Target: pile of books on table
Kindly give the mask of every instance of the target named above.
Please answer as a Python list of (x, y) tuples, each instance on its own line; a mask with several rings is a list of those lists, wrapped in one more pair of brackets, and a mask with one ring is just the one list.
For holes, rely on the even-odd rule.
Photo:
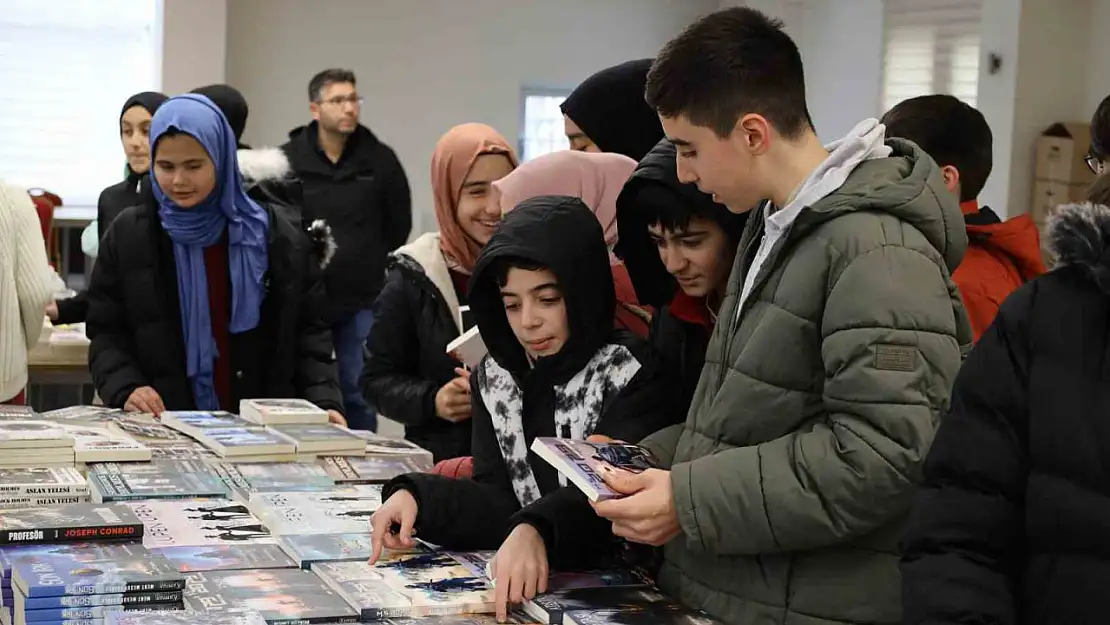
[[(91, 407), (75, 407), (38, 415), (25, 410), (0, 412), (0, 457), (27, 460), (21, 465), (0, 463), (0, 625), (240, 625), (377, 622), (399, 625), (493, 624), (494, 595), (487, 571), (492, 552), (451, 553), (423, 543), (409, 551), (388, 553), (374, 566), (367, 564), (371, 549), (369, 518), (381, 504), (381, 484), (399, 474), (432, 469), (432, 455), (413, 444), (327, 424), (327, 413), (301, 400), (253, 400), (241, 406), (240, 413), (166, 412), (161, 418)], [(517, 608), (509, 623), (713, 623), (707, 617), (684, 610), (653, 589), (646, 578), (631, 570), (554, 574), (549, 586), (553, 591)], [(76, 457), (78, 439), (105, 439), (96, 456)]]

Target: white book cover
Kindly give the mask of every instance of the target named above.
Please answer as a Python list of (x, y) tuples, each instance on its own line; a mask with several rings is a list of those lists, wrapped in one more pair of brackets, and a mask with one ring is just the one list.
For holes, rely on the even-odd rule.
[(263, 522), (250, 513), (246, 505), (227, 499), (207, 499), (175, 500), (149, 500), (124, 503), (141, 519), (145, 527), (143, 543), (147, 548), (255, 543), (275, 544), (275, 540)]
[(15, 449), (66, 448), (73, 449), (73, 437), (64, 430), (58, 424), (42, 420), (6, 420), (0, 422), (0, 449), (5, 450)]
[(368, 531), (369, 518), (381, 505), (381, 486), (359, 485), (318, 492), (293, 492), (251, 493), (247, 505), (249, 510), (271, 528), (274, 533), (280, 535), (303, 534), (330, 534)]
[(323, 424), (279, 424), (268, 426), (269, 430), (276, 433), (294, 443), (298, 454), (344, 455), (364, 455), (366, 446), (364, 440), (344, 427), (329, 423)]
[(131, 462), (148, 461), (152, 459), (151, 449), (125, 434), (111, 429), (106, 425), (64, 423), (59, 425), (74, 438), (74, 459), (78, 462)]
[(224, 411), (165, 411), (160, 416), (161, 424), (198, 439), (204, 431), (215, 429), (239, 428), (246, 429), (261, 429), (265, 427)]
[(487, 348), (477, 326), (474, 326), (449, 343), (445, 352), (451, 355), (468, 368), (475, 368), (488, 353)]
[(279, 424), (302, 424), (329, 423), (328, 412), (306, 400), (294, 398), (260, 398), (240, 400), (240, 417), (252, 422), (266, 425)]
[(558, 470), (564, 483), (568, 480), (585, 493), (591, 501), (602, 501), (622, 497), (607, 486), (601, 474), (604, 466), (636, 473), (658, 466), (657, 462), (649, 451), (636, 445), (620, 443), (594, 443), (578, 440), (539, 437), (533, 440), (530, 450)]
[(86, 495), (90, 492), (86, 480), (79, 471), (71, 467), (52, 468), (35, 467), (31, 468), (14, 468), (0, 469), (0, 498), (41, 497), (59, 495)]
[(238, 428), (215, 428), (204, 430), (198, 437), (199, 441), (223, 457), (246, 456), (262, 456), (278, 454), (295, 454), (296, 446), (287, 439), (273, 432), (265, 430)]

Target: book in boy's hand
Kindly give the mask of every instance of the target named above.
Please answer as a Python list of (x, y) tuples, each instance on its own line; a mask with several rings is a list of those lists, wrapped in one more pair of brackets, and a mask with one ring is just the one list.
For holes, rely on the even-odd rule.
[(559, 471), (562, 482), (568, 480), (585, 493), (590, 500), (595, 502), (618, 498), (622, 495), (611, 490), (604, 481), (602, 474), (606, 467), (637, 473), (660, 466), (649, 450), (639, 446), (625, 443), (596, 443), (566, 439), (540, 437), (533, 440), (531, 450)]
[(487, 354), (487, 348), (477, 326), (473, 326), (446, 346), (446, 352), (457, 359), (468, 368), (475, 368)]

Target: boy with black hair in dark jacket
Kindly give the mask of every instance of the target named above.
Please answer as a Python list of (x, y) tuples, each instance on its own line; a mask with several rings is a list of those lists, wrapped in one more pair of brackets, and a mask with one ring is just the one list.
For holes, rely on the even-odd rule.
[(655, 308), (648, 341), (666, 364), (679, 378), (683, 408), (688, 406), (700, 377), (706, 350), (742, 234), (749, 213), (733, 213), (693, 185), (679, 182), (675, 167), (676, 147), (664, 138), (642, 159), (617, 200), (617, 217), (620, 236), (615, 252), (625, 263), (639, 301)]
[(595, 515), (583, 493), (572, 485), (564, 486), (556, 470), (528, 451), (535, 437), (585, 438), (595, 433), (634, 442), (658, 428), (683, 418), (664, 372), (650, 356), (648, 346), (630, 334), (612, 328), (615, 295), (603, 233), (595, 216), (577, 197), (543, 196), (523, 202), (508, 214), (479, 257), (470, 281), (469, 304), (490, 354), (470, 374), (473, 403), (474, 480), (455, 480), (427, 474), (408, 474), (388, 483), (382, 492), (386, 502), (371, 520), (376, 559), (382, 549), (411, 545), (414, 530), (427, 541), (452, 549), (500, 549), (492, 567), (500, 614), (504, 615), (506, 601), (517, 602), (544, 591), (549, 567), (567, 569), (590, 567), (617, 551), (607, 522)]

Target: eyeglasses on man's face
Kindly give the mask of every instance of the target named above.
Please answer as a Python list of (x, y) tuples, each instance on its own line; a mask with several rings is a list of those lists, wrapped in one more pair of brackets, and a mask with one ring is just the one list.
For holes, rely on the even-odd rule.
[(1097, 175), (1101, 175), (1105, 173), (1107, 169), (1106, 162), (1101, 158), (1093, 154), (1089, 153), (1085, 156), (1085, 163), (1092, 172)]
[(348, 96), (336, 96), (319, 102), (336, 107), (340, 107), (348, 103), (356, 107), (361, 107), (364, 102), (364, 98), (357, 94), (353, 94)]

